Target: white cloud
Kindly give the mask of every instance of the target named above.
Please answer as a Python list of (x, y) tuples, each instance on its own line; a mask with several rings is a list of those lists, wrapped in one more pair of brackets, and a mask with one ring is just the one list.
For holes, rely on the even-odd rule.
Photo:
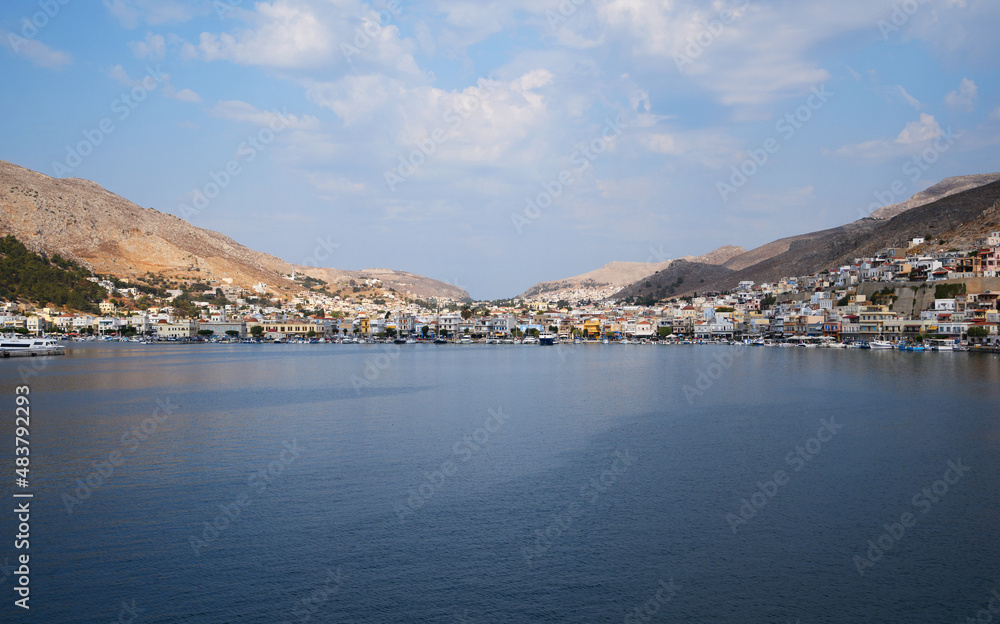
[(732, 162), (745, 157), (738, 141), (722, 130), (705, 129), (707, 130), (695, 130), (677, 131), (669, 133), (651, 132), (639, 135), (638, 142), (650, 152), (670, 157), (680, 157), (676, 164), (685, 163), (694, 163), (712, 169), (721, 168)]
[(387, 73), (414, 76), (421, 74), (412, 55), (417, 47), (416, 41), (401, 39), (395, 23), (398, 19), (388, 10), (380, 12), (359, 0), (344, 0), (337, 6), (300, 0), (274, 0), (273, 4), (259, 1), (252, 10), (236, 9), (233, 17), (247, 26), (218, 34), (202, 32), (197, 47), (204, 61), (227, 61), (239, 64), (288, 69), (315, 69), (333, 66), (358, 68), (371, 67)]
[(335, 197), (345, 194), (360, 194), (366, 191), (366, 186), (364, 183), (352, 181), (344, 177), (335, 174), (315, 173), (311, 173), (306, 176), (308, 180), (316, 189), (333, 197)]
[(274, 4), (260, 3), (255, 12), (240, 12), (252, 21), (257, 28), (237, 30), (235, 34), (225, 33), (219, 35), (201, 33), (199, 48), (207, 61), (226, 60), (240, 64), (291, 67), (316, 64), (330, 58), (335, 47), (335, 43), (317, 17), (307, 8), (295, 2), (278, 2)]
[(171, 50), (175, 50), (182, 60), (196, 60), (199, 56), (198, 50), (194, 45), (175, 34), (171, 33), (167, 37), (166, 41)]
[(917, 121), (909, 122), (893, 141), (876, 140), (858, 144), (847, 145), (838, 149), (836, 153), (841, 156), (872, 160), (878, 160), (917, 153), (927, 146), (933, 140), (943, 136), (944, 132), (933, 116), (923, 112)]
[(636, 58), (657, 60), (662, 75), (665, 64), (669, 73), (679, 73), (699, 87), (715, 94), (718, 100), (728, 106), (754, 107), (787, 97), (796, 96), (830, 79), (830, 74), (813, 59), (813, 51), (825, 41), (852, 31), (871, 27), (886, 1), (846, 0), (835, 5), (824, 3), (773, 4), (740, 2), (706, 4), (687, 0), (664, 2), (645, 2), (638, 0), (610, 0), (597, 6), (597, 13), (609, 39)]
[(111, 78), (123, 85), (130, 88), (139, 85), (140, 81), (132, 79), (122, 65), (118, 64), (107, 70), (106, 74)]
[(675, 136), (668, 134), (649, 134), (644, 137), (642, 141), (651, 152), (669, 155), (680, 155), (684, 152)]
[[(170, 83), (170, 74), (160, 74), (156, 76), (160, 81), (149, 90), (160, 90), (165, 97), (185, 102), (194, 103), (201, 102), (201, 97), (196, 93), (190, 89), (177, 89)], [(150, 76), (148, 74), (139, 79), (132, 78), (120, 64), (114, 66), (106, 71), (107, 75), (124, 86), (129, 88), (133, 88), (144, 84)]]
[(488, 163), (494, 166), (516, 166), (531, 158), (530, 149), (513, 157), (515, 146), (541, 137), (543, 121), (550, 118), (550, 103), (544, 92), (554, 78), (547, 69), (537, 68), (507, 82), (486, 80), (460, 90), (447, 90), (421, 85), (410, 88), (398, 80), (381, 76), (347, 76), (334, 83), (307, 83), (307, 95), (315, 103), (334, 112), (342, 121), (345, 128), (357, 128), (358, 132), (388, 133), (390, 141), (386, 148), (401, 153), (408, 153), (422, 142), (433, 140), (437, 145), (434, 151), (434, 162)]
[(162, 35), (158, 35), (151, 33), (147, 33), (145, 40), (129, 42), (128, 44), (133, 53), (136, 57), (141, 59), (162, 60), (166, 53), (166, 40)]
[(895, 88), (897, 90), (897, 94), (908, 104), (918, 110), (922, 108), (923, 106), (920, 101), (915, 98), (908, 93), (904, 87), (900, 85), (896, 85)]
[(919, 121), (909, 122), (896, 138), (895, 143), (902, 145), (910, 145), (918, 143), (923, 143), (939, 137), (943, 134), (940, 126), (932, 115), (921, 113)]
[(27, 39), (16, 34), (0, 29), (0, 44), (16, 55), (24, 57), (37, 66), (52, 69), (60, 69), (71, 64), (73, 60), (71, 55), (65, 52), (53, 49), (36, 39)]
[(993, 119), (1000, 120), (1000, 106), (998, 106), (990, 115), (991, 119)]
[(168, 85), (166, 90), (165, 88), (165, 95), (170, 98), (185, 102), (194, 103), (202, 102), (202, 98), (195, 92), (190, 89), (184, 88), (186, 89), (175, 90), (172, 86)]
[(233, 121), (263, 126), (269, 125), (279, 113), (286, 121), (287, 127), (301, 129), (315, 127), (318, 123), (315, 117), (290, 115), (283, 111), (263, 111), (246, 102), (235, 100), (218, 102), (210, 111), (214, 116)]
[(951, 109), (962, 112), (972, 112), (975, 107), (975, 103), (978, 97), (978, 88), (974, 81), (967, 78), (963, 78), (958, 90), (952, 91), (947, 94), (945, 98), (945, 102)]

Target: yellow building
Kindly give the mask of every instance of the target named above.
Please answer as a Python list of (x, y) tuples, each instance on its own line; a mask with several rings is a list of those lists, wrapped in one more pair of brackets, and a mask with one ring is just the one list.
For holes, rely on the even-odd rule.
[(889, 311), (887, 306), (881, 305), (871, 305), (867, 306), (861, 306), (859, 310), (859, 333), (868, 337), (883, 335), (885, 328), (885, 323), (897, 318), (896, 314)]
[(312, 323), (300, 320), (294, 321), (264, 321), (262, 325), (264, 329), (264, 335), (273, 337), (278, 334), (289, 337), (307, 337), (309, 332), (322, 333), (322, 327), (316, 325)]

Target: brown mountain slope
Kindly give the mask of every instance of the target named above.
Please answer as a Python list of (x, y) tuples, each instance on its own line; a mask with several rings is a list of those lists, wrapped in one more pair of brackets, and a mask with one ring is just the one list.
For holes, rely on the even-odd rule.
[[(608, 288), (621, 288), (668, 268), (678, 260), (667, 260), (659, 263), (643, 262), (611, 262), (596, 270), (565, 279), (538, 283), (521, 295), (520, 298), (530, 298), (544, 294), (548, 297), (557, 297), (566, 292), (583, 288), (597, 289)], [(721, 264), (745, 251), (742, 247), (724, 246), (698, 257), (686, 256), (680, 260), (713, 265)]]
[[(869, 216), (874, 219), (888, 220), (908, 210), (932, 203), (949, 196), (985, 185), (1000, 180), (1000, 173), (992, 173), (952, 177), (944, 180), (915, 195), (905, 202), (878, 209)], [(843, 230), (843, 228), (833, 228), (833, 229), (780, 239), (748, 251), (725, 262), (723, 266), (738, 271), (788, 252), (793, 245), (816, 240)], [(862, 223), (867, 220), (863, 219), (855, 223)]]
[(686, 256), (680, 259), (690, 262), (714, 265), (726, 265), (735, 258), (745, 254), (747, 250), (742, 247), (738, 246), (727, 245), (716, 249), (700, 256), (694, 257)]
[(0, 233), (13, 235), (34, 251), (62, 255), (79, 261), (98, 273), (127, 277), (135, 277), (147, 273), (208, 279), (232, 278), (238, 285), (249, 286), (261, 281), (276, 286), (290, 287), (292, 283), (279, 277), (281, 273), (291, 273), (291, 265), (279, 258), (251, 250), (216, 232), (195, 227), (174, 216), (138, 206), (90, 181), (79, 179), (56, 179), (0, 160)]
[(872, 218), (888, 220), (906, 211), (938, 200), (951, 195), (991, 183), (1000, 180), (1000, 173), (989, 173), (947, 178), (923, 191), (915, 195), (905, 202), (880, 208), (871, 213)]
[(784, 253), (794, 246), (820, 238), (832, 232), (832, 230), (828, 230), (789, 237), (777, 240), (747, 251), (732, 258), (721, 264), (726, 268), (738, 271), (757, 264)]
[[(196, 227), (175, 216), (138, 206), (90, 181), (79, 179), (56, 179), (4, 161), (0, 161), (0, 235), (12, 234), (33, 251), (60, 255), (79, 261), (97, 273), (132, 278), (151, 273), (174, 278), (190, 278), (205, 282), (231, 278), (235, 284), (248, 288), (262, 282), (277, 290), (297, 288), (281, 275), (306, 271), (277, 257), (250, 249), (217, 232)], [(427, 297), (436, 290), (468, 294), (447, 284), (401, 272), (392, 272), (396, 276), (382, 281), (388, 288), (406, 279), (414, 283), (414, 296)]]
[(962, 229), (964, 224), (978, 222), (987, 227), (1000, 220), (997, 216), (1000, 204), (1000, 181), (952, 195), (931, 203), (908, 210), (887, 221), (864, 219), (841, 227), (776, 242), (789, 246), (786, 251), (739, 270), (720, 273), (718, 267), (688, 266), (682, 284), (676, 284), (676, 276), (667, 271), (631, 285), (618, 293), (617, 297), (644, 296), (664, 297), (661, 293), (673, 286), (676, 295), (698, 292), (729, 290), (738, 285), (740, 281), (773, 282), (784, 277), (805, 275), (852, 262), (855, 258), (873, 256), (885, 247), (906, 246), (906, 241), (929, 234), (935, 238)]
[(424, 299), (434, 298), (441, 299), (449, 299), (457, 301), (472, 301), (470, 295), (463, 289), (455, 285), (407, 272), (389, 269), (367, 269), (356, 271), (296, 266), (296, 271), (327, 282), (331, 284), (342, 283), (351, 280), (362, 281), (372, 279), (380, 280), (383, 288), (390, 288), (400, 293), (407, 294)]

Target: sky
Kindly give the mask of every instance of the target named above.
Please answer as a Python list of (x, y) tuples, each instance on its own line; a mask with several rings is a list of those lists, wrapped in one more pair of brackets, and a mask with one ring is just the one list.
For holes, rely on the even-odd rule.
[(1000, 4), (994, 0), (693, 1), (689, 0), (269, 0), (9, 0), (0, 4), (0, 67), (6, 87), (0, 93), (0, 158), (49, 175), (90, 179), (137, 204), (172, 214), (294, 263), (347, 269), (392, 268), (418, 273), (463, 287), (477, 300), (515, 296), (537, 282), (568, 277), (617, 261), (656, 261), (704, 253), (723, 245), (757, 246), (781, 237), (843, 225), (951, 176), (1000, 171), (1000, 85), (998, 79)]

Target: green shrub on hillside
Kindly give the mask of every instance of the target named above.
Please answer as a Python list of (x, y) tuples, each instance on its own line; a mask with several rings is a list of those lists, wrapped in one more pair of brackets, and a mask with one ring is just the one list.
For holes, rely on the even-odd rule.
[(0, 299), (12, 301), (25, 299), (42, 306), (52, 304), (84, 312), (100, 312), (97, 304), (104, 299), (106, 289), (86, 279), (92, 276), (91, 272), (74, 262), (55, 255), (51, 258), (30, 251), (17, 239), (9, 235), (0, 239)]

